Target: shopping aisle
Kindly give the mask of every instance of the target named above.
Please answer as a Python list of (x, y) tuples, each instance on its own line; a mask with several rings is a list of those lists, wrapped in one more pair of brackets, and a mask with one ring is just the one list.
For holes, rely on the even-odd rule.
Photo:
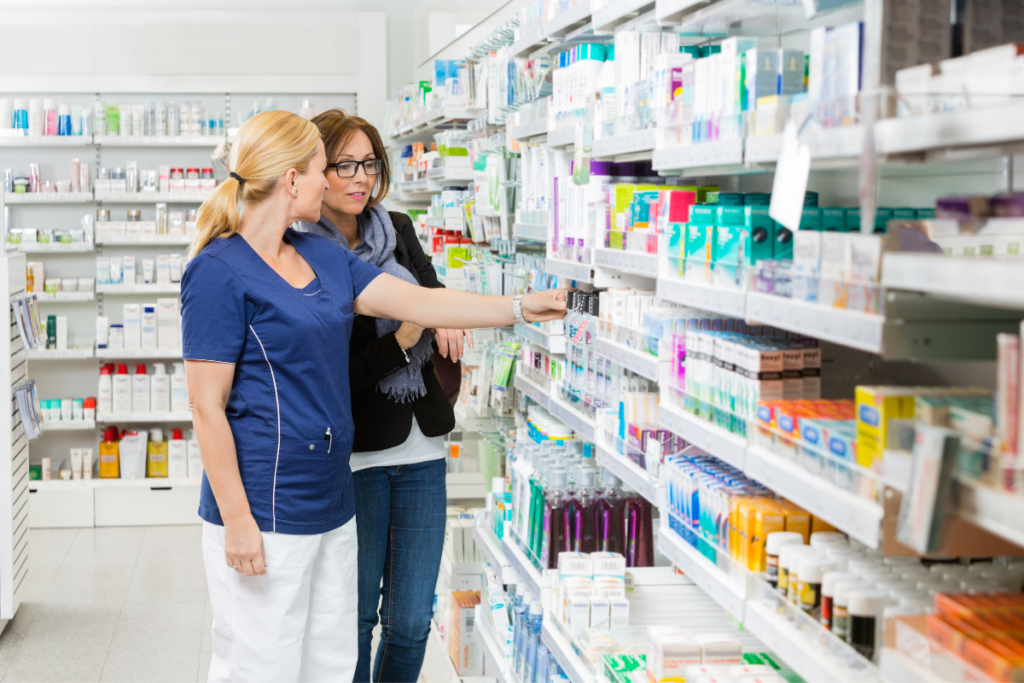
[(193, 526), (30, 530), (28, 592), (16, 616), (0, 636), (0, 671), (4, 681), (180, 681), (205, 680), (211, 655), (210, 624), (212, 616), (201, 555), (201, 526)]

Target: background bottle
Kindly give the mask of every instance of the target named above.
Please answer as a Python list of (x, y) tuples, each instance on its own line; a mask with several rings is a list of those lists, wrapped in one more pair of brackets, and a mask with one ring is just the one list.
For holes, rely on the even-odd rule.
[(100, 415), (104, 415), (113, 412), (112, 393), (112, 382), (113, 364), (107, 364), (101, 367), (97, 396), (97, 411)]
[(175, 479), (184, 479), (188, 477), (188, 448), (187, 443), (183, 438), (183, 431), (180, 429), (173, 429), (171, 439), (167, 444), (167, 477)]
[(187, 443), (188, 447), (188, 469), (187, 476), (190, 478), (198, 478), (202, 476), (203, 472), (203, 466), (197, 437), (194, 430), (191, 430), (189, 439)]
[(132, 378), (132, 391), (131, 412), (136, 413), (146, 413), (150, 412), (150, 386), (149, 377), (146, 373), (146, 365), (141, 363), (136, 365), (135, 375)]
[(107, 428), (104, 432), (103, 440), (100, 442), (98, 451), (99, 455), (99, 478), (119, 478), (119, 467), (118, 440), (116, 427), (112, 427)]
[(598, 512), (597, 529), (596, 528), (598, 551), (624, 553), (624, 535), (625, 531), (624, 512), (626, 502), (620, 491), (621, 480), (606, 469), (601, 477), (604, 483), (604, 491), (597, 501)]
[(540, 557), (542, 565), (552, 569), (557, 567), (558, 554), (566, 550), (566, 540), (564, 536), (565, 525), (567, 472), (563, 469), (552, 469), (548, 477), (549, 486), (544, 495), (543, 524), (543, 536)]
[(170, 412), (170, 388), (169, 377), (166, 373), (166, 369), (164, 363), (156, 363), (154, 366), (154, 374), (150, 377), (151, 389), (151, 394), (150, 411), (155, 414), (165, 414)]
[(180, 414), (189, 413), (189, 402), (185, 371), (183, 362), (177, 362), (173, 364), (173, 373), (170, 377), (171, 407), (171, 412)]
[(128, 373), (126, 364), (118, 364), (116, 373), (112, 379), (112, 396), (113, 406), (112, 411), (119, 414), (130, 413), (132, 404), (131, 399), (132, 384), (131, 379)]
[(147, 446), (146, 476), (152, 478), (166, 478), (168, 474), (167, 444), (164, 442), (162, 428), (155, 428), (149, 431), (150, 439)]

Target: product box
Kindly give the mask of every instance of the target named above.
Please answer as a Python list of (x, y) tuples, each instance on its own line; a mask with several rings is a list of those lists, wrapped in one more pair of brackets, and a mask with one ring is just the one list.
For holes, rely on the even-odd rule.
[(880, 470), (884, 451), (888, 443), (888, 422), (893, 419), (914, 418), (914, 390), (910, 387), (880, 386), (857, 386), (855, 392), (857, 429), (857, 463), (863, 467)]
[(672, 681), (689, 680), (685, 673), (689, 667), (701, 664), (702, 650), (701, 645), (693, 637), (674, 626), (647, 626), (647, 680), (652, 683), (665, 683)]
[(448, 635), (449, 641), (449, 654), (460, 676), (483, 676), (483, 654), (480, 646), (476, 641), (474, 626), (474, 615), (476, 605), (480, 604), (480, 599), (477, 593), (469, 591), (453, 591), (451, 595), (451, 631)]
[(728, 634), (702, 633), (695, 636), (696, 641), (700, 644), (702, 655), (701, 663), (705, 665), (735, 665), (743, 663), (742, 645)]
[(564, 604), (564, 621), (566, 625), (571, 639), (576, 640), (581, 639), (587, 628), (591, 628), (591, 599), (586, 597), (573, 597), (566, 600)]

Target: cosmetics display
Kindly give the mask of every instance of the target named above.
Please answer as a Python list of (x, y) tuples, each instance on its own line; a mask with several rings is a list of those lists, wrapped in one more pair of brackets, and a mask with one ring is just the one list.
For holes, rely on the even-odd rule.
[(162, 428), (118, 430), (117, 426), (109, 425), (103, 432), (98, 447), (97, 476), (101, 479), (173, 479), (178, 480), (199, 478), (203, 471), (198, 441), (193, 430), (186, 441), (183, 430), (174, 428), (166, 437)]
[(86, 193), (91, 191), (91, 179), (89, 163), (80, 161), (77, 157), (70, 160), (70, 179), (47, 179), (42, 177), (40, 163), (28, 163), (27, 175), (20, 175), (25, 172), (23, 168), (4, 168), (4, 192), (17, 194), (34, 193)]
[(59, 103), (51, 98), (23, 98), (7, 99), (0, 99), (0, 129), (14, 129), (30, 136), (108, 135), (113, 136), (174, 136), (223, 135), (225, 131), (221, 114), (205, 113), (201, 102), (169, 102), (148, 100), (140, 104), (109, 104), (98, 98), (92, 107)]
[(96, 257), (96, 284), (101, 285), (169, 284), (180, 283), (184, 268), (187, 264), (184, 254), (158, 254), (153, 258), (136, 257), (132, 255), (108, 257), (104, 256)]

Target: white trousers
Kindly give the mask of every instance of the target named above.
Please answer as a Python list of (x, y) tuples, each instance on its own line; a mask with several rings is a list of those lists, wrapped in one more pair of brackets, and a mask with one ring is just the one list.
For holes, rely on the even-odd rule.
[(358, 655), (357, 522), (353, 519), (340, 528), (318, 535), (293, 535), (266, 532), (262, 533), (268, 570), (264, 576), (245, 577), (227, 565), (224, 550), (224, 527), (204, 522), (203, 553), (213, 612), (212, 640), (213, 652), (208, 681), (352, 682)]

